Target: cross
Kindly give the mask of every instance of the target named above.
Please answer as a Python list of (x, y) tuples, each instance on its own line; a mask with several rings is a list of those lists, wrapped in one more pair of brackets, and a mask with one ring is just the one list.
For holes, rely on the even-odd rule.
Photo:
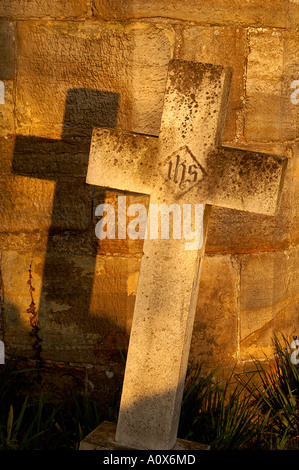
[(213, 205), (271, 215), (275, 213), (279, 200), (283, 176), (286, 166), (287, 158), (229, 148), (220, 147), (221, 135), (224, 124), (232, 72), (228, 67), (176, 60), (172, 60), (169, 64), (159, 138), (151, 136), (110, 129), (94, 129), (92, 139), (86, 183), (105, 187), (150, 195), (150, 204), (178, 204), (182, 208), (184, 204), (203, 203), (203, 242), (201, 247), (195, 250), (185, 250), (184, 239), (145, 239), (139, 277), (118, 421), (115, 438), (116, 443), (141, 449), (169, 450), (175, 445), (199, 287), (201, 267), (204, 254), (210, 208)]

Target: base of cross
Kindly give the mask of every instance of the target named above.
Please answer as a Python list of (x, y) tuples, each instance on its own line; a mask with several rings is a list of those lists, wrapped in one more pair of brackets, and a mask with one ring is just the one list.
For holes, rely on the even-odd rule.
[[(79, 450), (147, 450), (145, 449), (139, 449), (119, 444), (114, 440), (116, 431), (116, 423), (105, 421), (83, 439), (80, 443)], [(194, 442), (181, 439), (177, 439), (175, 446), (171, 450), (181, 451), (206, 450), (210, 450), (210, 446)], [(163, 449), (157, 449), (160, 450), (165, 450)]]

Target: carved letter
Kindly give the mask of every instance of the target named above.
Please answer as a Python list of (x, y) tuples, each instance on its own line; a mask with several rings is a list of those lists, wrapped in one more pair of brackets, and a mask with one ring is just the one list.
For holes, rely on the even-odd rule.
[(186, 169), (186, 167), (185, 163), (179, 163), (180, 161), (180, 157), (181, 156), (177, 155), (176, 165), (175, 169), (174, 178), (174, 182), (177, 183), (178, 183), (178, 176), (180, 168), (180, 167), (182, 168), (182, 172), (180, 181), (179, 185), (180, 189), (183, 189), (184, 185)]
[[(191, 177), (193, 174), (193, 181), (188, 179), (187, 181), (191, 183), (196, 182), (197, 180), (197, 171), (195, 171), (199, 168), (194, 164), (190, 166), (189, 167), (188, 172)], [(193, 169), (194, 167), (194, 171)]]

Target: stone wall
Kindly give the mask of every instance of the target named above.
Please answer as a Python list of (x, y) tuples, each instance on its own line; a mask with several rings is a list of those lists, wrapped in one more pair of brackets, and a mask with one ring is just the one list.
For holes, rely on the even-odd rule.
[[(1, 334), (8, 354), (16, 350), (19, 356), (34, 361), (29, 308), (31, 300), (28, 281), (30, 265), (32, 272), (33, 295), (38, 315), (45, 375), (49, 381), (67, 371), (80, 379), (90, 396), (102, 397), (110, 395), (121, 378), (124, 369), (120, 351), (126, 352), (132, 317), (142, 248), (141, 242), (109, 240), (98, 241), (94, 232), (96, 221), (93, 210), (100, 202), (115, 202), (119, 193), (85, 185), (91, 131), (94, 126), (116, 127), (143, 133), (158, 134), (168, 62), (172, 57), (233, 66), (234, 72), (226, 125), (223, 137), (223, 145), (289, 156), (289, 162), (280, 209), (275, 218), (216, 208), (212, 212), (192, 344), (192, 355), (212, 367), (223, 361), (244, 365), (253, 356), (260, 358), (272, 353), (271, 341), (275, 330), (288, 335), (298, 332), (299, 290), (299, 103), (291, 99), (293, 81), (299, 80), (299, 0), (189, 0), (160, 0), (147, 2), (140, 0), (0, 0), (0, 80), (5, 84), (5, 104), (0, 106), (0, 242)], [(145, 196), (129, 195), (126, 202), (148, 202)]]

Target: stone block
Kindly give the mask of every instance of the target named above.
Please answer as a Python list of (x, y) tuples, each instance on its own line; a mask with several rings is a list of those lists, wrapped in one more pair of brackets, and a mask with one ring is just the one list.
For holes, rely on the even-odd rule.
[(233, 67), (233, 74), (226, 121), (222, 139), (223, 143), (231, 141), (238, 141), (242, 132), (243, 125), (241, 112), (243, 107), (244, 91), (244, 73), (246, 62), (247, 53), (246, 30), (241, 27), (205, 26), (189, 26), (182, 29), (181, 33), (178, 37), (176, 45), (176, 54), (179, 59), (191, 60)]
[[(126, 451), (137, 449), (133, 447), (123, 446), (115, 442), (116, 423), (105, 421), (93, 431), (89, 434), (81, 441), (79, 450), (111, 450), (115, 451), (120, 450), (128, 450)], [(181, 439), (177, 439), (176, 443), (172, 450), (177, 451), (197, 451), (210, 450), (210, 446), (207, 445)], [(109, 463), (119, 463), (119, 457), (115, 454), (111, 454), (110, 457), (111, 459)]]
[(224, 254), (251, 253), (287, 249), (290, 245), (290, 231), (292, 224), (292, 212), (289, 204), (283, 206), (288, 208), (287, 213), (280, 209), (276, 216), (265, 216), (261, 214), (253, 214), (214, 207), (211, 212), (209, 228), (206, 249), (206, 253), (211, 255), (220, 253)]
[(174, 35), (172, 28), (168, 26), (159, 27), (155, 25), (142, 23), (122, 24), (87, 22), (83, 24), (59, 21), (46, 23), (32, 22), (18, 22), (18, 41), (19, 45), (18, 58), (17, 113), (17, 133), (21, 135), (32, 135), (51, 138), (67, 137), (76, 134), (90, 138), (93, 127), (118, 127), (146, 133), (155, 133), (159, 132), (168, 62), (171, 57)]
[(55, 181), (38, 179), (14, 175), (6, 178), (0, 178), (0, 191), (2, 196), (0, 201), (1, 227), (1, 231), (6, 232), (24, 231), (45, 230), (50, 228), (55, 229), (57, 228), (75, 230), (83, 230), (87, 228), (90, 223), (91, 217), (91, 189), (87, 187), (82, 179), (60, 179), (55, 185)]
[[(104, 340), (97, 345), (100, 356), (101, 350), (110, 349), (112, 344), (115, 351), (119, 348), (126, 348), (128, 339), (131, 329), (140, 265), (140, 258), (124, 257), (113, 257), (97, 256), (96, 261), (93, 288), (90, 304), (90, 330), (95, 332), (97, 324), (101, 325), (101, 331), (106, 335)], [(112, 331), (117, 333), (115, 338), (110, 337)], [(95, 355), (99, 354), (95, 351)], [(107, 323), (105, 327), (105, 320)]]
[(228, 361), (232, 359), (236, 353), (238, 342), (238, 320), (239, 272), (239, 264), (237, 260), (229, 256), (205, 256), (203, 263), (202, 272), (192, 338), (190, 356), (190, 360), (203, 361), (206, 367), (216, 367), (223, 361)]
[(0, 7), (0, 17), (8, 17), (12, 19), (27, 19), (38, 18), (42, 19), (57, 18), (67, 18), (78, 19), (83, 18), (89, 13), (89, 4), (87, 0), (69, 0), (66, 2), (62, 0), (53, 0), (50, 2), (46, 0), (22, 0), (2, 0)]
[(263, 358), (263, 353), (271, 354), (271, 338), (276, 330), (286, 335), (294, 333), (298, 325), (297, 318), (299, 284), (298, 267), (298, 260), (299, 252), (297, 247), (284, 252), (275, 252), (241, 256), (240, 305), (240, 358), (244, 360), (250, 360), (250, 355), (254, 355), (260, 359)]
[(288, 11), (288, 24), (290, 28), (297, 29), (298, 31), (299, 23), (299, 15), (298, 13), (299, 9), (299, 5), (298, 0), (289, 0)]
[(126, 353), (133, 312), (138, 276), (140, 260), (123, 257), (89, 257), (46, 252), (46, 248), (43, 253), (21, 253), (10, 251), (2, 252), (1, 273), (4, 293), (3, 304), (5, 339), (8, 352), (17, 350), (29, 357), (33, 355), (32, 346), (33, 340), (30, 335), (31, 329), (29, 321), (30, 316), (27, 310), (31, 302), (28, 281), (30, 264), (32, 264), (32, 284), (35, 289), (34, 294), (42, 343), (42, 358), (47, 361), (100, 364), (122, 364), (120, 350)]
[(10, 176), (12, 171), (12, 163), (15, 145), (15, 139), (13, 136), (7, 137), (9, 136), (0, 137), (0, 158), (1, 162), (0, 171), (0, 177), (3, 178), (6, 174), (6, 176)]
[(21, 231), (15, 232), (0, 232), (0, 250), (17, 251), (23, 253), (34, 251), (38, 252), (43, 251), (48, 242), (49, 236), (48, 229), (43, 231), (37, 231), (25, 232)]
[[(26, 312), (29, 308), (31, 301), (28, 284), (30, 264), (34, 258), (32, 253), (28, 253), (21, 255), (16, 252), (3, 252), (1, 256), (1, 272), (3, 287), (3, 318), (5, 337), (5, 343), (7, 352), (11, 354), (15, 351), (25, 353), (27, 358), (33, 357), (34, 353), (32, 347), (34, 339), (29, 335), (31, 331), (30, 320), (30, 314)], [(34, 273), (33, 285), (35, 289), (34, 296), (36, 303), (37, 311), (39, 308), (39, 300), (42, 287), (42, 279), (40, 273), (38, 276)], [(44, 259), (44, 254), (40, 253), (38, 257), (39, 262)]]
[(14, 27), (12, 23), (8, 21), (4, 20), (0, 20), (0, 80), (13, 80), (14, 76), (14, 72), (15, 56), (14, 49), (15, 51), (14, 36)]
[(287, 338), (291, 342), (294, 337), (298, 336), (298, 322), (297, 320), (298, 314), (299, 303), (298, 296), (290, 302), (286, 302), (282, 304), (280, 310), (271, 321), (265, 322), (264, 326), (254, 331), (247, 337), (240, 341), (240, 347), (239, 360), (249, 363), (254, 359), (262, 361), (273, 358), (274, 352), (274, 334), (280, 339), (282, 339), (282, 335)]
[(55, 182), (31, 179), (23, 177), (12, 176), (0, 179), (0, 186), (1, 198), (0, 202), (1, 226), (1, 231), (10, 232), (24, 230), (36, 230), (50, 227), (51, 223), (51, 217), (55, 188)]
[(58, 176), (71, 177), (86, 177), (88, 159), (90, 144), (88, 141), (79, 139), (73, 140), (65, 140), (46, 139), (29, 136), (21, 136), (17, 135), (15, 139), (11, 172), (17, 175), (21, 175), (36, 178), (57, 180)]
[[(259, 26), (286, 27), (290, 20), (294, 25), (294, 22), (289, 14), (289, 0), (277, 0), (273, 1), (253, 0), (249, 2), (245, 2), (241, 0), (234, 0), (228, 3), (226, 0), (206, 0), (202, 1), (194, 0), (187, 1), (181, 0), (174, 2), (170, 2), (167, 0), (159, 0), (154, 2), (146, 2), (138, 0), (93, 0), (92, 4), (93, 8), (93, 14), (95, 17), (107, 20), (117, 20), (147, 18), (161, 18), (179, 20), (185, 20), (195, 22), (225, 25), (225, 24), (241, 26)], [(297, 5), (296, 4), (291, 13), (296, 17), (299, 15)]]
[(277, 31), (256, 29), (250, 31), (250, 52), (248, 56), (246, 88), (245, 131), (245, 140), (250, 141), (270, 142), (275, 141), (284, 142), (298, 137), (299, 107), (291, 102), (291, 95), (293, 91), (291, 84), (294, 80), (298, 80), (297, 72), (298, 56), (298, 33), (287, 31)]

